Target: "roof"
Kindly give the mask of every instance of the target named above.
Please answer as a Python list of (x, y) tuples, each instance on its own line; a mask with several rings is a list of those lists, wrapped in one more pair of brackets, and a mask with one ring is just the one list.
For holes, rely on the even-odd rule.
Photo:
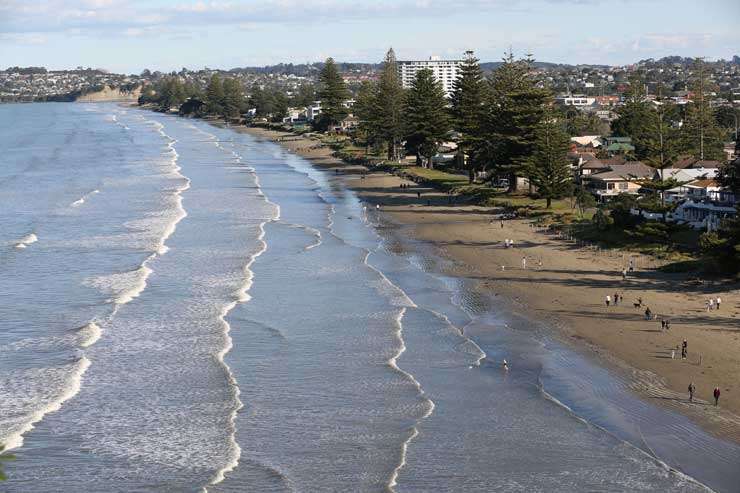
[(597, 147), (601, 145), (600, 135), (586, 135), (584, 136), (579, 136), (571, 137), (570, 141), (577, 143), (578, 145), (585, 146), (591, 145), (593, 147)]
[(687, 184), (684, 186), (695, 188), (719, 188), (720, 185), (717, 180), (713, 179), (698, 179)]
[(628, 181), (638, 179), (647, 179), (653, 176), (654, 169), (639, 161), (635, 161), (620, 165), (611, 165), (609, 170), (591, 175), (591, 179), (622, 181)]
[[(673, 178), (679, 181), (689, 181), (704, 178), (714, 178), (718, 172), (717, 168), (696, 168), (679, 169), (667, 168), (663, 170), (663, 178), (666, 179)], [(660, 170), (656, 170), (656, 176), (660, 177)]]

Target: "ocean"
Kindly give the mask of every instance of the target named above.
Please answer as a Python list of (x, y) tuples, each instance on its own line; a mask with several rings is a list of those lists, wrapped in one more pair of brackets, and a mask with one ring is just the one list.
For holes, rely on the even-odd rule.
[(446, 259), (431, 247), (405, 238), (331, 173), (323, 172), (275, 144), (203, 122), (108, 104), (0, 104), (0, 439), (18, 458), (6, 464), (1, 492), (192, 492), (665, 491), (736, 491), (740, 480), (740, 447), (705, 434), (686, 418), (634, 397), (626, 381), (548, 336), (548, 330), (476, 291), (474, 280), (443, 276)]

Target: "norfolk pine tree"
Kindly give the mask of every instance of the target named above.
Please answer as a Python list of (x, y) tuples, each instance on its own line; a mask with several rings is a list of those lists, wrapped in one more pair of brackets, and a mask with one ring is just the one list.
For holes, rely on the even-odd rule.
[(343, 79), (333, 59), (328, 57), (319, 75), (320, 88), (318, 94), (321, 104), (321, 113), (318, 119), (317, 125), (319, 129), (324, 131), (335, 125), (339, 124), (349, 113), (345, 103), (349, 96), (349, 92)]
[(510, 181), (510, 191), (516, 191), (516, 179), (519, 174), (529, 177), (529, 166), (536, 136), (535, 131), (541, 120), (550, 96), (548, 91), (537, 87), (536, 83), (530, 74), (532, 59), (516, 60), (511, 52), (505, 56), (502, 65), (495, 70), (490, 81), (490, 96), (483, 131), (485, 139), (481, 148), (481, 157), (494, 163), (494, 168), (498, 174), (506, 174)]
[(683, 143), (683, 151), (690, 153), (701, 160), (724, 160), (724, 137), (722, 129), (718, 126), (713, 109), (710, 104), (711, 83), (703, 59), (697, 59), (694, 68), (694, 79), (690, 87), (693, 94), (691, 101), (687, 106), (685, 122), (682, 127)]
[(404, 93), (398, 73), (398, 67), (394, 50), (390, 47), (383, 62), (380, 76), (376, 88), (375, 104), (374, 113), (371, 117), (374, 121), (374, 125), (379, 137), (387, 143), (387, 159), (392, 160), (398, 160), (400, 143), (403, 133), (403, 117), (402, 113)]
[(569, 140), (568, 136), (554, 116), (554, 112), (548, 111), (544, 116), (540, 124), (536, 128), (536, 136), (533, 153), (530, 159), (530, 181), (537, 188), (537, 192), (541, 197), (546, 199), (546, 208), (551, 208), (552, 200), (562, 198), (570, 194), (573, 186), (571, 172), (567, 156)]
[(229, 120), (227, 119), (239, 116), (243, 98), (243, 94), (239, 82), (233, 78), (226, 78), (223, 82), (223, 99), (222, 106), (224, 119)]
[(426, 167), (433, 168), (432, 157), (437, 153), (439, 144), (445, 137), (450, 128), (448, 115), (446, 107), (447, 102), (441, 83), (437, 82), (429, 69), (418, 71), (411, 87), (406, 94), (404, 105), (405, 132), (406, 146), (408, 151), (416, 155), (417, 163), (421, 163), (424, 156)]
[(472, 184), (476, 172), (480, 165), (478, 152), (483, 138), (482, 131), (482, 126), (485, 115), (484, 103), (486, 96), (487, 84), (479, 64), (479, 60), (475, 58), (472, 50), (465, 53), (465, 59), (460, 68), (459, 75), (453, 83), (453, 90), (451, 96), (451, 110), (453, 125), (462, 135), (459, 144), (459, 150), (463, 160), (468, 156), (467, 165), (469, 180)]
[(209, 114), (222, 115), (223, 113), (224, 87), (218, 74), (213, 74), (206, 88), (206, 100), (207, 110)]

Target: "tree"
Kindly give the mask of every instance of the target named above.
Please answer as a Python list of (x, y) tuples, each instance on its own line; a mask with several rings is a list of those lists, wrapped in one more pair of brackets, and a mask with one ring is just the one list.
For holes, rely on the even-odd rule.
[(468, 163), (469, 182), (473, 182), (476, 170), (480, 164), (477, 153), (483, 136), (481, 131), (485, 113), (484, 108), (487, 86), (478, 59), (474, 55), (472, 51), (468, 51), (459, 71), (459, 75), (453, 83), (453, 88), (451, 96), (451, 111), (454, 127), (462, 134), (459, 144), (459, 150), (463, 159), (466, 153), (468, 157)]
[(631, 137), (635, 146), (635, 156), (639, 159), (643, 159), (645, 155), (644, 150), (641, 143), (645, 141), (646, 136), (649, 132), (647, 127), (653, 116), (653, 111), (651, 107), (651, 103), (647, 100), (646, 90), (642, 79), (637, 73), (629, 78), (630, 84), (629, 88), (625, 96), (625, 104), (617, 110), (618, 118), (612, 124), (612, 132), (615, 136), (626, 137)]
[(595, 207), (597, 204), (595, 197), (589, 192), (582, 188), (579, 188), (575, 198), (576, 200), (576, 204), (579, 210), (579, 215), (582, 217), (585, 210), (591, 208)]
[(690, 102), (687, 106), (685, 123), (682, 128), (683, 140), (683, 150), (702, 160), (724, 160), (724, 136), (722, 131), (719, 127), (713, 109), (710, 104), (710, 97), (711, 85), (703, 59), (697, 59), (694, 68), (695, 75), (691, 87), (693, 95)]
[(528, 175), (528, 164), (533, 151), (536, 129), (550, 100), (550, 95), (548, 91), (537, 87), (536, 82), (531, 75), (531, 58), (524, 60), (515, 60), (513, 54), (509, 53), (504, 59), (502, 64), (494, 72), (490, 81), (490, 94), (482, 132), (485, 137), (483, 144), (478, 152), (481, 159), (493, 162), (495, 171), (499, 174), (509, 175), (510, 191), (516, 190), (517, 175)]
[(409, 151), (416, 155), (418, 163), (422, 162), (422, 157), (426, 158), (426, 167), (433, 167), (432, 158), (437, 152), (439, 143), (443, 140), (449, 130), (449, 121), (446, 109), (446, 100), (444, 91), (441, 84), (435, 80), (431, 70), (424, 70), (418, 71), (404, 102), (405, 132), (406, 146)]
[(658, 171), (658, 178), (642, 181), (640, 185), (658, 193), (660, 197), (660, 207), (665, 223), (667, 211), (665, 200), (665, 192), (683, 184), (670, 176), (667, 180), (664, 173), (666, 168), (671, 168), (677, 159), (679, 151), (679, 139), (678, 132), (667, 122), (664, 107), (662, 106), (649, 114), (644, 131), (635, 143), (640, 145), (645, 163)]
[(537, 127), (537, 136), (535, 141), (533, 153), (530, 159), (530, 181), (537, 189), (537, 193), (546, 200), (546, 208), (551, 208), (552, 199), (558, 199), (566, 196), (573, 190), (572, 175), (567, 157), (569, 138), (550, 112)]
[(350, 96), (345, 83), (333, 59), (329, 57), (319, 75), (319, 79), (320, 87), (318, 95), (321, 102), (321, 113), (317, 121), (317, 125), (319, 129), (325, 131), (330, 127), (339, 124), (348, 114), (348, 110), (345, 103)]
[(226, 120), (239, 116), (242, 103), (244, 97), (239, 82), (233, 78), (229, 77), (224, 79), (222, 86), (223, 90), (222, 109), (223, 115)]
[(377, 85), (369, 81), (364, 81), (358, 90), (355, 99), (355, 103), (353, 107), (353, 112), (359, 120), (359, 130), (364, 136), (368, 148), (381, 142), (381, 131), (377, 128), (378, 122), (376, 117)]
[(396, 161), (399, 157), (398, 151), (403, 131), (403, 118), (402, 111), (404, 92), (398, 74), (398, 68), (394, 50), (390, 47), (383, 62), (379, 79), (377, 84), (374, 113), (371, 118), (375, 120), (374, 126), (380, 138), (387, 142), (387, 159)]
[(223, 115), (223, 110), (224, 90), (222, 82), (218, 74), (213, 74), (206, 88), (206, 106), (209, 114), (219, 115)]

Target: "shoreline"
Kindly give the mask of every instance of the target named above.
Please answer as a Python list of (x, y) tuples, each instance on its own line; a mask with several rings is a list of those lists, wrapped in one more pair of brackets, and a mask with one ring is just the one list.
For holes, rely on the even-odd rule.
[[(383, 216), (397, 228), (398, 234), (430, 245), (453, 262), (450, 271), (442, 274), (474, 280), (483, 294), (500, 299), (518, 315), (550, 328), (550, 335), (626, 378), (632, 392), (642, 399), (681, 414), (718, 438), (740, 443), (740, 388), (732, 375), (740, 375), (740, 295), (737, 285), (721, 293), (722, 310), (706, 313), (702, 303), (710, 294), (680, 286), (681, 276), (639, 270), (625, 281), (621, 279), (622, 255), (607, 256), (575, 248), (563, 241), (533, 229), (527, 220), (507, 220), (502, 229), (497, 221), (491, 222), (492, 208), (464, 205), (448, 205), (446, 194), (417, 185), (385, 172), (371, 172), (361, 179), (362, 166), (348, 164), (332, 156), (329, 148), (317, 146), (314, 140), (290, 133), (251, 127), (229, 127), (234, 130), (275, 142), (306, 159), (320, 169), (335, 169), (345, 183), (360, 199), (373, 205), (381, 204)], [(640, 296), (659, 315), (669, 316), (673, 324), (669, 332), (661, 332), (659, 320), (647, 321), (631, 303)], [(605, 308), (604, 297), (617, 291), (626, 297), (621, 306)], [(673, 360), (670, 353), (685, 337), (690, 345), (687, 360), (680, 359), (680, 347)], [(692, 380), (698, 388), (698, 399), (689, 402), (685, 389)], [(719, 408), (709, 402), (715, 384), (722, 389)], [(514, 240), (515, 247), (506, 249), (502, 245), (505, 237)], [(412, 189), (399, 189), (400, 183), (410, 183)], [(522, 270), (521, 259), (527, 257), (527, 268)], [(417, 198), (416, 191), (422, 192), (422, 199)]]

